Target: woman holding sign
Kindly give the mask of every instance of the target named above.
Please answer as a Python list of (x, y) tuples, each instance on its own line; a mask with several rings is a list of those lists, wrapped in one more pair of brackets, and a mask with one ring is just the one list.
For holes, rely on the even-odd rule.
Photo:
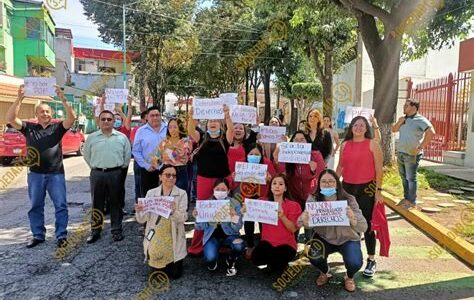
[(312, 144), (312, 150), (318, 150), (322, 155), (324, 160), (327, 160), (332, 153), (333, 146), (332, 141), (331, 133), (324, 129), (323, 123), (323, 119), (321, 114), (318, 109), (313, 109), (308, 112), (307, 117), (306, 130), (305, 132), (309, 137)]
[[(221, 245), (229, 245), (232, 251), (226, 260), (227, 269), (226, 276), (232, 276), (237, 275), (236, 262), (243, 252), (245, 248), (244, 242), (240, 237), (240, 230), (242, 226), (241, 206), (239, 201), (229, 198), (230, 187), (229, 183), (225, 178), (215, 180), (214, 192), (213, 199), (220, 200), (229, 200), (230, 208), (225, 205), (226, 209), (230, 209), (231, 222), (222, 222), (218, 220), (228, 213), (219, 211), (215, 216), (216, 222), (197, 222), (195, 228), (204, 231), (203, 243), (204, 257), (210, 271), (214, 271), (218, 268), (217, 263), (219, 255), (219, 249)], [(195, 208), (192, 215), (197, 219), (199, 213)]]
[[(279, 203), (278, 218), (278, 225), (262, 224), (262, 236), (261, 240), (252, 253), (252, 262), (256, 265), (267, 265), (269, 270), (281, 272), (287, 267), (289, 262), (295, 257), (297, 246), (296, 240), (294, 234), (298, 229), (297, 224), (297, 220), (300, 215), (302, 210), (297, 202), (290, 200), (290, 194), (288, 190), (288, 182), (285, 174), (279, 174), (271, 179), (268, 195), (269, 201), (273, 201)], [(243, 211), (245, 215), (245, 204)]]
[(148, 191), (145, 198), (160, 197), (172, 197), (172, 202), (165, 204), (172, 210), (168, 219), (152, 212), (144, 212), (145, 208), (143, 204), (136, 204), (135, 206), (137, 223), (146, 223), (145, 236), (143, 243), (144, 248), (145, 260), (151, 268), (160, 270), (166, 273), (170, 278), (178, 278), (182, 275), (183, 267), (183, 260), (187, 255), (184, 223), (187, 218), (187, 192), (175, 186), (177, 174), (177, 169), (171, 165), (163, 165), (159, 171), (159, 177), (162, 184), (158, 187)]
[[(233, 123), (231, 119), (227, 105), (223, 106), (225, 125), (219, 120), (208, 120), (206, 128), (207, 132), (199, 134), (196, 129), (195, 122), (193, 119), (193, 110), (189, 111), (188, 133), (191, 138), (200, 145), (191, 154), (196, 158), (197, 164), (197, 200), (211, 199), (213, 192), (213, 187), (216, 179), (220, 178), (224, 178), (230, 175), (228, 159), (227, 155), (229, 147), (233, 140)], [(188, 250), (189, 253), (195, 255), (201, 255), (202, 251), (202, 243), (203, 231), (195, 230), (194, 233), (192, 243)]]
[(346, 191), (355, 197), (369, 226), (364, 235), (368, 256), (367, 265), (362, 274), (367, 277), (372, 277), (376, 271), (375, 253), (376, 247), (376, 240), (374, 231), (371, 230), (371, 222), (375, 201), (383, 201), (381, 193), (382, 189), (383, 171), (383, 154), (379, 143), (373, 139), (370, 130), (370, 126), (366, 118), (362, 116), (357, 116), (350, 123), (347, 134), (344, 141), (341, 146), (341, 151), (339, 163), (337, 169), (337, 174), (343, 176), (343, 186)]
[(256, 142), (257, 133), (252, 130), (248, 130), (244, 124), (240, 123), (235, 123), (233, 126), (233, 139), (228, 152), (228, 159), (230, 171), (233, 172), (235, 171), (235, 166), (236, 162), (241, 161), (239, 162), (245, 161), (246, 151), (250, 145)]
[[(353, 277), (361, 269), (363, 262), (360, 240), (360, 233), (367, 231), (367, 223), (354, 197), (346, 192), (343, 188), (337, 175), (333, 170), (326, 170), (321, 173), (317, 190), (313, 197), (308, 201), (306, 209), (298, 220), (298, 225), (308, 227), (313, 227), (314, 235), (311, 241), (308, 256), (312, 264), (320, 270), (320, 274), (316, 281), (317, 286), (323, 286), (332, 278), (327, 261), (327, 258), (331, 253), (338, 252), (342, 255), (347, 272), (344, 281), (344, 286), (347, 291), (353, 292), (356, 287)], [(311, 214), (311, 207), (314, 206), (314, 210), (324, 210), (330, 207), (326, 205), (322, 208), (314, 204), (318, 202), (330, 201), (341, 202), (342, 199), (347, 201), (346, 211), (341, 213), (334, 211), (334, 213), (324, 213), (325, 217), (318, 218), (317, 214)], [(326, 217), (329, 215), (338, 215), (345, 214), (349, 221), (349, 225), (329, 225), (325, 226), (324, 222), (332, 222), (336, 219), (341, 219), (340, 216), (334, 218)]]

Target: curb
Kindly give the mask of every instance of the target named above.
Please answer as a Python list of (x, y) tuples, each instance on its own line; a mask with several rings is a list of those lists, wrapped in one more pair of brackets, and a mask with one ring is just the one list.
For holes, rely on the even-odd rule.
[(438, 242), (439, 246), (444, 247), (454, 253), (472, 269), (474, 265), (474, 246), (463, 239), (456, 236), (453, 231), (438, 223), (420, 211), (415, 209), (409, 210), (396, 205), (398, 202), (394, 196), (386, 192), (382, 192), (385, 204), (395, 211), (424, 232)]

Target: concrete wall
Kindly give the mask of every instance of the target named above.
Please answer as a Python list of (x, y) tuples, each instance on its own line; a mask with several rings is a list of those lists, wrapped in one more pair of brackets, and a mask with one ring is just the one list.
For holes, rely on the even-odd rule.
[(474, 167), (474, 70), (471, 74), (471, 91), (469, 105), (468, 118), (467, 122), (468, 126), (467, 135), (467, 145), (466, 149), (465, 154), (464, 166), (469, 167)]
[(56, 37), (55, 40), (56, 65), (55, 71), (55, 75), (58, 85), (64, 86), (67, 80), (68, 72), (73, 72), (74, 68), (73, 62), (74, 62), (72, 55), (72, 40), (68, 38), (62, 37)]

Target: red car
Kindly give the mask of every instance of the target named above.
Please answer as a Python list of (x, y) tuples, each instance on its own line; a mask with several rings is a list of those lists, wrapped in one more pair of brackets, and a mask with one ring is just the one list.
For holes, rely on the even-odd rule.
[[(0, 134), (0, 163), (4, 165), (8, 165), (17, 157), (19, 157), (26, 153), (26, 140), (23, 134), (11, 127), (6, 127), (6, 131)], [(64, 135), (62, 139), (62, 150), (63, 154), (73, 154), (82, 155), (85, 138), (84, 134), (76, 128), (72, 127)], [(26, 122), (36, 123), (36, 120), (29, 120)], [(59, 120), (52, 120), (53, 123), (62, 122)]]

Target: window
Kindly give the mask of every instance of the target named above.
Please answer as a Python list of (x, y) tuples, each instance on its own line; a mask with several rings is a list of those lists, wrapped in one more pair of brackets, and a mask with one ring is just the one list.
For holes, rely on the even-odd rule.
[(83, 60), (78, 60), (78, 69), (76, 70), (81, 71), (86, 71), (86, 62)]
[(42, 27), (42, 23), (40, 19), (36, 18), (27, 18), (26, 21), (26, 34), (27, 38), (35, 39), (39, 39), (41, 37)]
[(50, 31), (49, 26), (46, 30), (46, 42), (51, 48), (52, 49), (54, 50), (54, 36), (52, 32)]
[(116, 73), (116, 72), (115, 68), (111, 67), (102, 66), (98, 66), (98, 72), (111, 73)]

